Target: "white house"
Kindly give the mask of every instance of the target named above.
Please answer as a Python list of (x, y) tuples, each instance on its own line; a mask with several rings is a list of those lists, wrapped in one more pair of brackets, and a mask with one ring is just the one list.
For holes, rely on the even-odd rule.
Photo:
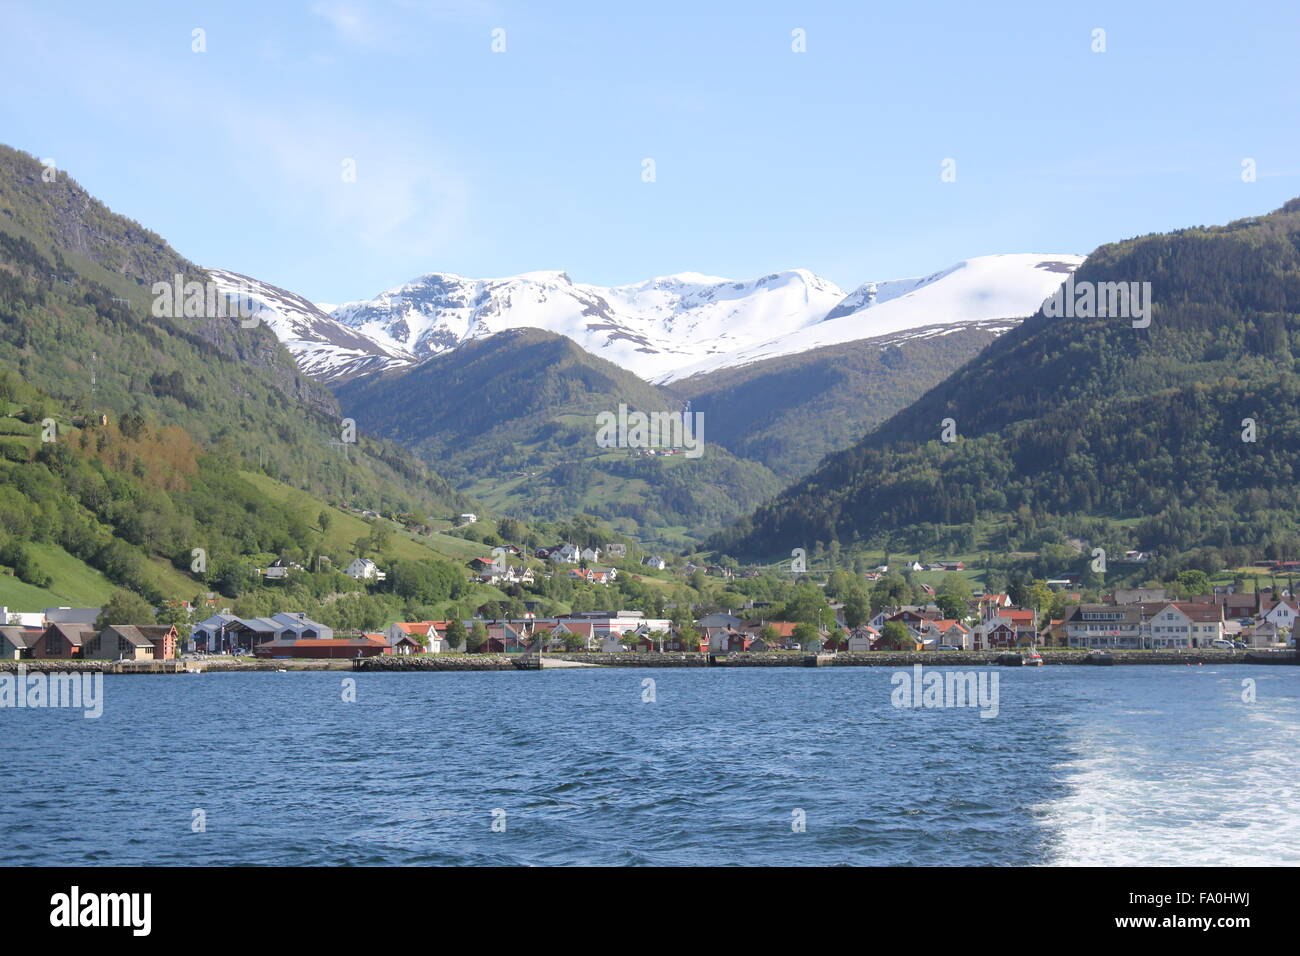
[(559, 563), (577, 563), (581, 557), (581, 551), (574, 544), (566, 543), (550, 551), (548, 557), (552, 562)]
[(591, 562), (599, 561), (601, 552), (601, 549), (588, 547), (583, 549), (580, 553), (581, 558)]
[(637, 641), (635, 637), (624, 638), (620, 633), (611, 631), (604, 635), (601, 645), (601, 651), (607, 653), (617, 653), (633, 649)]
[(1298, 615), (1296, 605), (1292, 602), (1284, 600), (1276, 604), (1263, 615), (1263, 621), (1275, 625), (1278, 630), (1290, 633), (1294, 627)]
[(400, 622), (391, 624), (386, 634), (390, 646), (396, 647), (403, 638), (409, 638), (424, 643), (424, 653), (442, 653), (451, 651), (450, 642), (438, 631), (438, 624), (443, 622), (423, 621), (425, 622)]
[(666, 561), (659, 555), (651, 555), (643, 559), (642, 565), (663, 571), (666, 567)]
[(1142, 631), (1145, 645), (1156, 649), (1210, 647), (1213, 641), (1223, 638), (1222, 605), (1206, 605), (1187, 603), (1169, 603), (1155, 613), (1143, 623)]
[(853, 630), (848, 639), (847, 650), (856, 653), (871, 651), (871, 642), (879, 637), (879, 633), (875, 628), (868, 626), (863, 626)]
[(459, 522), (463, 525), (472, 524), (477, 522), (477, 515), (473, 513), (466, 513), (459, 515)]
[(379, 570), (376, 564), (368, 558), (357, 558), (345, 569), (345, 574), (357, 580), (364, 580), (383, 581), (386, 577), (386, 573)]

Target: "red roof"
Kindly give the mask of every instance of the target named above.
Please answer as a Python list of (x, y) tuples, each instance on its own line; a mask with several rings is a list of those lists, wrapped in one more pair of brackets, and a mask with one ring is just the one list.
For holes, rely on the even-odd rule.
[(303, 638), (266, 642), (268, 644), (273, 644), (283, 646), (306, 647), (346, 646), (356, 647), (378, 643), (387, 644), (386, 640), (380, 635), (367, 635), (362, 638)]
[(401, 631), (409, 635), (422, 636), (428, 636), (431, 630), (444, 630), (449, 622), (445, 621), (424, 621), (422, 622), (398, 622), (394, 625)]
[(753, 629), (759, 632), (765, 627), (770, 626), (776, 629), (777, 636), (781, 638), (788, 638), (793, 636), (793, 632), (798, 622), (772, 621), (751, 621), (746, 623), (742, 626), (747, 629)]

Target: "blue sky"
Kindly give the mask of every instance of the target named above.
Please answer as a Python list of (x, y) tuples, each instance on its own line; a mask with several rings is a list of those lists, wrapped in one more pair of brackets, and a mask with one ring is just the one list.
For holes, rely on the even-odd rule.
[[(54, 161), (112, 208), (145, 224), (198, 263), (241, 271), (324, 302), (363, 298), (425, 272), (448, 271), (478, 277), (560, 268), (579, 281), (613, 285), (686, 270), (740, 279), (803, 266), (849, 289), (866, 280), (925, 274), (965, 257), (1002, 252), (1086, 253), (1107, 240), (1269, 211), (1300, 192), (1300, 4), (1289, 2), (937, 3), (519, 3), (508, 0), (309, 0), (119, 3), (0, 0), (0, 141)], [(956, 182), (941, 181), (941, 162), (956, 160)], [(1242, 182), (1242, 160), (1255, 160), (1257, 181)], [(194, 29), (204, 30), (207, 52), (192, 52)], [(791, 50), (795, 29), (805, 31), (806, 53)], [(1105, 29), (1105, 53), (1092, 52), (1096, 28)], [(642, 181), (646, 158), (654, 160), (655, 182)], [(497, 29), (504, 30), (505, 52), (491, 50)], [(346, 160), (355, 161), (355, 182), (343, 181)]]

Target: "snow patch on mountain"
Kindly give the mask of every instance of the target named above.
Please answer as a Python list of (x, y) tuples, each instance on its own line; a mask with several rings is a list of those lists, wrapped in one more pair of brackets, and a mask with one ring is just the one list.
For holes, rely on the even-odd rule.
[(234, 287), (249, 282), (268, 311), (267, 321), (307, 373), (329, 381), (417, 363), (471, 341), (513, 328), (539, 328), (568, 337), (584, 349), (653, 382), (666, 383), (697, 374), (842, 343), (942, 326), (1004, 319), (1007, 329), (1033, 312), (1085, 258), (1077, 255), (1012, 254), (971, 258), (928, 276), (868, 282), (849, 293), (803, 268), (740, 281), (686, 272), (610, 288), (575, 282), (563, 271), (537, 271), (499, 279), (473, 279), (447, 273), (430, 273), (363, 301), (318, 306), (286, 291), (231, 272), (213, 270), (213, 277)]
[(336, 321), (318, 306), (302, 297), (270, 284), (228, 270), (208, 269), (208, 273), (221, 291), (233, 299), (246, 298), (252, 302), (253, 315), (272, 330), (289, 351), (304, 373), (323, 380), (342, 380), (366, 372), (381, 371), (413, 364), (415, 358), (399, 348), (390, 347)]
[(403, 350), (421, 360), (505, 329), (534, 326), (568, 337), (588, 351), (646, 378), (665, 373), (712, 353), (732, 351), (762, 341), (776, 332), (792, 331), (828, 313), (845, 295), (837, 286), (805, 270), (791, 270), (743, 282), (685, 272), (614, 288), (576, 283), (564, 272), (533, 272), (501, 279), (472, 279), (440, 272), (423, 276), (369, 300), (338, 305), (331, 317), (392, 350)]
[(1007, 254), (972, 258), (926, 277), (867, 283), (855, 290), (821, 319), (791, 331), (774, 335), (762, 342), (678, 368), (651, 380), (660, 384), (727, 367), (740, 366), (775, 357), (794, 354), (829, 345), (851, 342), (931, 326), (954, 325), (1000, 319), (1019, 320), (1031, 315), (1086, 258), (1078, 255)]

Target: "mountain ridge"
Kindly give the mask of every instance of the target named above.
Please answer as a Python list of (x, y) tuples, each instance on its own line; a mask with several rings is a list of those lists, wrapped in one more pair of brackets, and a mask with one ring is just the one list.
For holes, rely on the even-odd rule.
[[(1031, 551), (1081, 539), (1113, 553), (1132, 548), (1219, 552), (1201, 562), (1207, 567), (1235, 566), (1264, 554), (1283, 558), (1300, 551), (1300, 523), (1291, 515), (1300, 457), (1300, 201), (1293, 200), (1271, 214), (1105, 244), (1074, 275), (1074, 284), (1147, 283), (1153, 291), (1149, 325), (1137, 327), (1128, 314), (1049, 316), (1041, 309), (852, 446), (833, 454), (774, 500), (710, 540), (710, 547), (738, 556), (784, 554), (803, 540), (864, 540), (968, 554), (978, 550)], [(951, 422), (951, 441), (940, 431)]]
[[(341, 381), (365, 372), (414, 365), (467, 343), (510, 328), (539, 328), (567, 336), (584, 349), (654, 383), (664, 385), (710, 371), (936, 325), (1005, 320), (1008, 326), (1030, 314), (1085, 257), (1076, 255), (1007, 254), (970, 258), (925, 276), (867, 282), (848, 293), (806, 269), (792, 269), (742, 281), (685, 272), (608, 288), (574, 281), (567, 272), (540, 270), (497, 279), (477, 279), (431, 271), (368, 299), (323, 308), (267, 283), (252, 283), (272, 314), (267, 320), (306, 371), (325, 382)], [(249, 277), (214, 269), (214, 277), (233, 283)]]

